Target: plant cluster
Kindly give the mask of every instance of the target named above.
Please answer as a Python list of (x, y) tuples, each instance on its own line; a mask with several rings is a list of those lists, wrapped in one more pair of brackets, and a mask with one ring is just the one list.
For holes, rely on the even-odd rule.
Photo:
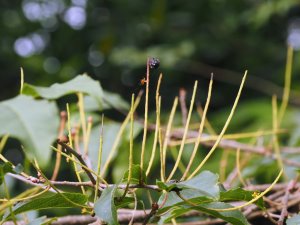
[[(149, 86), (151, 69), (157, 68), (160, 62), (148, 58), (146, 77), (142, 79), (146, 90), (132, 95), (130, 106), (118, 95), (104, 91), (98, 82), (85, 75), (80, 75), (67, 82), (46, 87), (39, 87), (24, 83), (24, 76), (22, 70), (20, 95), (0, 103), (1, 140), (0, 145), (0, 182), (4, 194), (1, 196), (0, 217), (4, 225), (10, 221), (15, 224), (24, 221), (33, 224), (69, 224), (73, 223), (118, 224), (148, 223), (217, 224), (226, 222), (236, 225), (246, 225), (255, 218), (266, 216), (273, 222), (283, 224), (289, 214), (288, 208), (300, 202), (299, 196), (295, 195), (294, 191), (298, 186), (297, 177), (287, 183), (277, 184), (283, 173), (285, 166), (299, 166), (299, 162), (288, 159), (287, 154), (296, 149), (280, 147), (277, 135), (283, 132), (280, 127), (288, 103), (291, 75), (292, 49), (288, 48), (288, 54), (285, 90), (282, 103), (278, 113), (276, 96), (272, 98), (273, 108), (273, 131), (260, 131), (251, 133), (225, 134), (237, 107), (247, 75), (246, 71), (232, 107), (220, 133), (216, 135), (207, 118), (207, 114), (213, 89), (213, 75), (210, 80), (206, 102), (204, 108), (197, 107), (201, 119), (196, 128), (191, 124), (197, 91), (197, 80), (194, 86), (189, 108), (185, 104), (184, 91), (175, 99), (166, 124), (162, 120), (160, 90), (162, 74), (158, 78), (155, 96), (156, 109), (155, 123), (151, 123), (149, 112)], [(261, 156), (277, 163), (277, 174), (270, 184), (262, 185), (253, 185), (243, 178), (242, 168), (246, 168), (247, 158), (254, 156), (256, 160)], [(219, 175), (202, 168), (219, 148), (234, 151), (237, 164), (224, 182), (220, 181)], [(10, 137), (20, 140), (25, 157), (24, 164), (15, 165), (1, 153)], [(82, 216), (56, 217), (47, 217), (43, 215), (31, 221), (26, 215), (26, 212), (59, 208), (80, 209)], [(237, 142), (239, 138), (254, 138), (272, 135), (274, 153), (267, 147)], [(12, 195), (7, 178), (12, 178), (30, 185), (25, 191)], [(122, 113), (128, 110), (122, 123), (115, 122), (106, 117), (104, 109), (116, 109)], [(76, 94), (76, 103), (67, 103), (66, 110), (61, 111), (59, 120), (57, 99)], [(66, 164), (74, 173), (76, 181), (58, 180), (61, 176), (60, 168)], [(114, 172), (113, 163), (120, 157), (127, 162), (126, 170)], [(174, 127), (174, 120), (179, 103), (181, 107), (183, 127)], [(135, 113), (144, 94), (145, 96), (144, 116), (143, 120)], [(199, 150), (201, 145), (209, 146), (207, 154), (199, 161)], [(299, 216), (288, 219), (289, 224), (298, 224)], [(189, 159), (186, 166), (183, 160), (184, 155), (188, 155)], [(232, 183), (236, 180), (245, 187), (238, 187)], [(55, 153), (55, 163), (51, 163), (51, 153)], [(141, 146), (135, 143), (141, 133)], [(48, 170), (50, 164), (54, 165), (51, 176)], [(194, 147), (187, 150), (187, 145)], [(118, 175), (113, 178), (113, 173)]]

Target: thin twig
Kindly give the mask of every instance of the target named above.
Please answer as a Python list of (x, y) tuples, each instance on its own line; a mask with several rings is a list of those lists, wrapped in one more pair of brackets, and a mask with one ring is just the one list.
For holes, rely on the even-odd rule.
[(186, 90), (184, 88), (180, 88), (179, 93), (179, 101), (182, 114), (182, 125), (184, 126), (186, 125), (188, 112), (186, 104)]
[(291, 191), (295, 188), (296, 182), (293, 180), (291, 180), (288, 184), (286, 188), (285, 194), (283, 198), (282, 199), (282, 205), (283, 207), (281, 211), (280, 217), (278, 221), (278, 225), (283, 225), (285, 219), (288, 215), (288, 210), (287, 212), (288, 206), (288, 202)]
[[(69, 146), (65, 143), (59, 140), (57, 140), (57, 143), (63, 147), (68, 153), (73, 155), (78, 159), (81, 164), (87, 167), (86, 163), (85, 162), (82, 157), (82, 155), (74, 150)], [(96, 182), (96, 181), (92, 174), (84, 167), (82, 167), (82, 168), (86, 173), (91, 181), (95, 186)]]

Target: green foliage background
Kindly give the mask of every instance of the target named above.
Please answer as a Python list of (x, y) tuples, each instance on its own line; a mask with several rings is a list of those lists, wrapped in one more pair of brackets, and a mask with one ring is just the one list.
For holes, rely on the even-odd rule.
[[(227, 99), (233, 99), (234, 93), (226, 90), (233, 88), (232, 84), (238, 84), (244, 70), (248, 69), (252, 75), (272, 81), (282, 87), (288, 29), (290, 22), (300, 15), (300, 7), (298, 1), (294, 0), (262, 1), (252, 1), (248, 0), (236, 1), (205, 0), (201, 1), (173, 1), (159, 0), (145, 1), (131, 0), (127, 1), (65, 0), (43, 1), (32, 0), (14, 1), (3, 0), (0, 4), (1, 17), (0, 21), (1, 27), (0, 64), (1, 68), (0, 85), (0, 95), (1, 99), (14, 96), (19, 82), (19, 66), (24, 67), (27, 81), (39, 85), (48, 85), (54, 82), (60, 82), (68, 80), (78, 74), (87, 72), (95, 78), (99, 79), (106, 89), (120, 92), (128, 97), (138, 81), (145, 73), (145, 64), (147, 56), (155, 56), (161, 58), (161, 70), (165, 75), (164, 84), (168, 87), (167, 96), (176, 96), (179, 86), (189, 88), (195, 79), (203, 80), (202, 87), (206, 88), (206, 79), (211, 72), (215, 72), (215, 79), (226, 81), (218, 83), (213, 100), (215, 106), (224, 106)], [(36, 34), (40, 35), (46, 45), (41, 48), (37, 47), (36, 51), (25, 57), (18, 56), (13, 48), (18, 38), (31, 38)], [(73, 7), (80, 8), (86, 14), (86, 22), (82, 27), (74, 29), (65, 21), (66, 13)], [(264, 90), (250, 91), (260, 82), (248, 82), (248, 87), (253, 86), (246, 93), (251, 98), (265, 96)], [(218, 70), (218, 67), (236, 72), (235, 76)], [(259, 89), (270, 89), (269, 94), (273, 91), (272, 86)], [(294, 66), (295, 74), (299, 71), (299, 66)]]
[[(106, 110), (105, 102), (112, 104), (117, 101), (118, 106), (128, 109), (128, 105), (113, 93), (118, 93), (129, 102), (131, 93), (136, 90), (137, 84), (144, 75), (147, 56), (159, 57), (161, 64), (160, 69), (152, 74), (152, 81), (156, 80), (160, 71), (164, 73), (161, 93), (163, 104), (162, 121), (167, 122), (166, 111), (170, 109), (171, 103), (181, 87), (186, 88), (189, 100), (194, 81), (199, 79), (199, 92), (197, 101), (205, 102), (209, 76), (213, 72), (215, 81), (212, 102), (208, 118), (217, 132), (222, 128), (232, 104), (245, 69), (250, 70), (238, 109), (229, 128), (229, 132), (255, 131), (259, 129), (272, 129), (272, 116), (271, 96), (277, 93), (279, 100), (282, 94), (287, 45), (291, 24), (300, 17), (300, 4), (295, 0), (259, 1), (244, 0), (238, 1), (203, 0), (199, 1), (171, 1), (161, 0), (145, 1), (131, 0), (127, 1), (65, 0), (40, 1), (36, 0), (10, 1), (4, 0), (0, 4), (0, 64), (1, 68), (0, 83), (0, 100), (16, 97), (19, 90), (20, 76), (20, 66), (25, 70), (25, 82), (39, 86), (49, 86), (54, 83), (67, 82), (77, 75), (86, 72), (93, 78), (100, 81), (104, 90), (96, 91), (99, 99), (87, 105), (87, 114), (94, 113), (93, 104), (98, 104)], [(300, 137), (299, 122), (299, 70), (299, 53), (295, 51), (294, 56), (292, 86), (290, 102), (294, 107), (289, 108), (282, 126), (290, 131), (289, 135), (284, 136), (281, 141), (282, 145), (297, 146)], [(274, 177), (276, 162), (260, 158), (252, 167), (251, 162), (244, 175), (245, 177), (256, 174), (258, 183), (271, 182)], [(114, 162), (115, 166), (108, 178), (113, 182), (121, 178), (127, 167), (127, 152), (121, 151), (128, 148), (126, 136), (120, 148), (119, 156)], [(217, 152), (204, 168), (219, 172), (222, 156), (221, 152)], [(55, 99), (59, 96), (44, 96), (34, 86), (26, 85), (27, 95), (38, 96), (48, 99)], [(106, 122), (106, 129), (112, 132), (107, 139), (112, 140), (120, 125), (112, 121)], [(99, 121), (96, 122), (92, 135), (92, 145), (98, 141)], [(8, 149), (3, 150), (11, 158), (16, 145), (8, 143)], [(153, 137), (151, 134), (146, 146), (146, 154), (149, 154)], [(179, 114), (175, 117), (175, 124), (181, 127), (181, 118)], [(5, 111), (10, 102), (2, 102), (0, 110)], [(75, 89), (72, 85), (72, 94), (85, 88), (79, 85)], [(189, 155), (187, 150), (183, 156), (184, 163), (188, 163)], [(105, 114), (120, 121), (124, 118), (118, 115)], [(150, 107), (154, 110), (154, 98), (152, 94)], [(75, 13), (71, 23), (68, 17), (70, 12)], [(83, 92), (92, 95), (93, 90), (85, 90)], [(155, 115), (150, 113), (150, 120), (154, 121)], [(2, 125), (1, 135), (7, 133)], [(269, 173), (265, 173), (265, 167), (271, 168)], [(192, 120), (199, 121), (195, 113)], [(80, 18), (85, 19), (84, 23), (80, 24)], [(150, 91), (154, 92), (154, 81)], [(154, 181), (155, 177), (150, 177), (150, 183)], [(63, 95), (71, 93), (66, 90)], [(57, 121), (51, 120), (55, 126)], [(292, 177), (294, 172), (287, 174)], [(199, 155), (204, 154), (205, 148)], [(49, 168), (54, 166), (48, 163)]]

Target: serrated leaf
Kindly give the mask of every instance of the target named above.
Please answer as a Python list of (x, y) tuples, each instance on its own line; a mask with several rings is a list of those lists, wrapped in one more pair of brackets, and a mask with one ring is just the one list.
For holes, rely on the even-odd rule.
[(300, 215), (299, 214), (294, 216), (293, 216), (290, 218), (286, 220), (286, 225), (299, 225), (300, 223)]
[(219, 212), (212, 209), (221, 209), (232, 208), (233, 206), (229, 204), (221, 202), (211, 202), (213, 203), (209, 203), (201, 204), (197, 206), (183, 205), (172, 210), (167, 218), (163, 218), (163, 222), (170, 222), (172, 218), (175, 218), (181, 216), (181, 215), (190, 211), (195, 210), (200, 211), (207, 214), (224, 220), (225, 221), (235, 225), (249, 225), (249, 224), (247, 220), (243, 214), (238, 210), (222, 212)]
[(58, 115), (58, 111), (55, 103), (44, 100), (36, 100), (29, 96), (20, 95), (15, 98), (0, 102), (0, 136), (3, 135), (8, 134), (12, 137), (19, 139), (24, 147), (27, 154), (32, 160), (34, 156), (42, 167), (48, 163), (51, 154), (50, 147), (54, 140), (56, 139), (59, 122)]
[[(73, 202), (77, 204), (82, 205), (86, 203), (88, 198), (84, 195), (79, 193), (61, 193), (59, 194), (55, 194), (48, 197), (39, 197), (25, 203), (22, 203), (14, 208), (14, 215), (33, 210), (37, 210), (55, 208), (66, 208), (79, 207), (71, 202)], [(70, 201), (66, 200), (68, 199), (72, 201)]]
[[(255, 191), (248, 191), (241, 188), (236, 188), (238, 189), (227, 190), (229, 191), (220, 192), (220, 201), (248, 201), (252, 200), (255, 196)], [(262, 210), (264, 207), (264, 205), (263, 198), (259, 198), (254, 204), (255, 204), (261, 208)]]
[(116, 186), (115, 185), (105, 189), (102, 193), (100, 198), (95, 202), (94, 211), (95, 213), (99, 218), (107, 223), (109, 224), (107, 225), (118, 225), (117, 213), (116, 208), (114, 204), (114, 196), (116, 188)]
[[(130, 184), (137, 184), (141, 183), (140, 181), (141, 179), (143, 183), (146, 183), (146, 176), (145, 172), (141, 170), (140, 165), (136, 164), (134, 164), (133, 166), (132, 164), (131, 175)], [(127, 182), (129, 173), (129, 170), (127, 170), (124, 175), (122, 181), (122, 183)]]
[(0, 164), (0, 185), (2, 185), (4, 178), (5, 174), (10, 172), (13, 173), (14, 173), (13, 168), (13, 167), (12, 163), (8, 162), (4, 162), (6, 163)]

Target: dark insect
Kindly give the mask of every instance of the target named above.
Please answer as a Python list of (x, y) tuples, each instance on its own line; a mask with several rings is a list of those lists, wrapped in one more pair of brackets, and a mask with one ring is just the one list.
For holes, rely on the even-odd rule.
[(150, 58), (149, 61), (149, 65), (150, 69), (157, 69), (159, 67), (160, 63), (159, 59), (155, 58)]

